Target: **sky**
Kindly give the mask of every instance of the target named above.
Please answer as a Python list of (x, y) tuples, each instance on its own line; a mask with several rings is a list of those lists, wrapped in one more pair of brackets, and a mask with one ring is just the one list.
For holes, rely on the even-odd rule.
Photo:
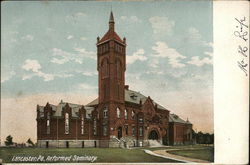
[(63, 101), (85, 105), (97, 97), (98, 91), (98, 75), (96, 67), (96, 39), (103, 36), (108, 29), (108, 22), (111, 6), (114, 15), (116, 31), (121, 38), (126, 37), (127, 47), (127, 56), (126, 82), (130, 89), (151, 97), (155, 101), (182, 118), (193, 123), (193, 130), (213, 133), (213, 33), (212, 2), (206, 1), (167, 1), (131, 2), (119, 1), (95, 2), (91, 1), (29, 2), (9, 2), (2, 2), (1, 9), (1, 138), (3, 140), (11, 133), (14, 141), (23, 142), (30, 138), (36, 141), (36, 104), (44, 105), (48, 102), (52, 104), (58, 104), (62, 98)]

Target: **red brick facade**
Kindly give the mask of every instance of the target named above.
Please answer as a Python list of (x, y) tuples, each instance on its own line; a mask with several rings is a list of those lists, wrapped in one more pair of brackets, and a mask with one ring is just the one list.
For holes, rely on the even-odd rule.
[[(146, 97), (139, 93), (129, 90), (129, 86), (125, 86), (126, 56), (126, 39), (121, 40), (115, 31), (115, 24), (112, 12), (111, 13), (109, 23), (109, 29), (102, 39), (97, 38), (97, 63), (99, 91), (97, 99), (85, 106), (61, 102), (58, 106), (47, 103), (46, 107), (37, 106), (37, 136), (40, 146), (46, 145), (50, 142), (55, 146), (63, 144), (64, 148), (72, 145), (84, 147), (85, 141), (89, 145), (99, 147), (134, 146), (145, 146), (149, 145), (149, 139), (154, 139), (165, 145), (174, 144), (184, 144), (192, 139), (188, 134), (192, 128), (192, 123), (180, 123), (173, 121), (169, 121), (170, 117), (169, 111), (153, 101), (150, 97)], [(95, 143), (89, 144), (91, 140)]]

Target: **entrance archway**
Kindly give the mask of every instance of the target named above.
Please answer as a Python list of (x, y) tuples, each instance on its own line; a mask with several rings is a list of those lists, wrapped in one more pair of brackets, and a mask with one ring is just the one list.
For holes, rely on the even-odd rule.
[(118, 127), (118, 138), (119, 140), (122, 136), (122, 127)]
[(148, 140), (149, 139), (154, 140), (158, 140), (159, 137), (157, 131), (156, 130), (152, 130), (149, 134)]

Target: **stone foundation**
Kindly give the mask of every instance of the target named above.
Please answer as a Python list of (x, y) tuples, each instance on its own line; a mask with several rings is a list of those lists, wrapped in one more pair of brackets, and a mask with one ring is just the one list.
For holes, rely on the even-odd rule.
[(95, 147), (99, 147), (99, 141), (97, 140), (38, 140), (37, 145), (38, 147), (43, 148), (86, 148)]
[[(113, 138), (112, 138), (109, 140), (38, 140), (37, 145), (38, 147), (43, 148), (92, 148), (96, 147), (105, 148), (123, 148), (142, 147), (149, 146), (149, 141), (147, 140), (137, 140), (133, 137), (122, 137), (121, 139)], [(158, 141), (161, 143), (162, 145), (162, 141)]]

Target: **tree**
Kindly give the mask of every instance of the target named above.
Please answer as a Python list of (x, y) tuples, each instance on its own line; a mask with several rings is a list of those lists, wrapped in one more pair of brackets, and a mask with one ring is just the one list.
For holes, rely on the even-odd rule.
[(13, 145), (13, 137), (10, 135), (9, 134), (6, 138), (5, 145), (8, 146)]
[(31, 145), (31, 146), (35, 146), (34, 145), (33, 141), (29, 138), (27, 141), (27, 143)]

